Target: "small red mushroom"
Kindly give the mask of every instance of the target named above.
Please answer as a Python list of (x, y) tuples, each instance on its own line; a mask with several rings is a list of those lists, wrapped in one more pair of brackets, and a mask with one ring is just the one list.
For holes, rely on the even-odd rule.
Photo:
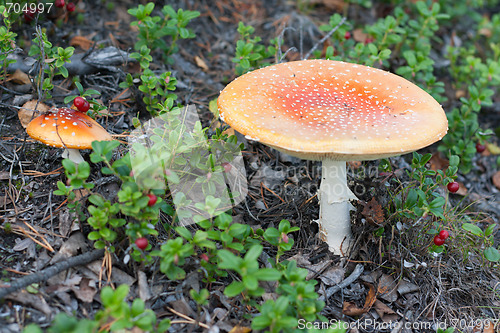
[(66, 148), (61, 157), (70, 159), (76, 163), (81, 163), (83, 159), (79, 151), (80, 149), (92, 149), (91, 143), (94, 141), (107, 141), (112, 140), (112, 136), (100, 125), (93, 119), (85, 114), (69, 108), (53, 108), (47, 112), (33, 119), (28, 125), (26, 129), (29, 136), (36, 140), (53, 147), (61, 147)]

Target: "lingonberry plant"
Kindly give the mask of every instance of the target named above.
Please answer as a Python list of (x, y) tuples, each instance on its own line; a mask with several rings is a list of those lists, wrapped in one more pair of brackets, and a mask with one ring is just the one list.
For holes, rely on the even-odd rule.
[(0, 28), (0, 82), (4, 82), (7, 72), (7, 66), (11, 63), (16, 61), (8, 58), (9, 55), (15, 52), (15, 43), (17, 35), (15, 32), (11, 31), (12, 27), (12, 14), (7, 11), (5, 6), (0, 5), (0, 14), (2, 18), (4, 24)]
[[(445, 171), (439, 170), (435, 171), (430, 169), (426, 166), (432, 156), (431, 154), (422, 155), (414, 151), (411, 165), (411, 169), (406, 171), (412, 182), (406, 185), (401, 185), (402, 189), (393, 199), (394, 210), (397, 215), (411, 219), (418, 219), (426, 216), (430, 214), (443, 219), (446, 199), (437, 191), (438, 186), (454, 182), (460, 160), (458, 156), (452, 156), (449, 161), (449, 166)], [(392, 171), (389, 161), (383, 160), (379, 167), (384, 171)]]
[(237, 75), (241, 75), (251, 70), (269, 65), (277, 51), (277, 40), (270, 41), (270, 45), (266, 47), (262, 42), (261, 44), (262, 39), (258, 36), (254, 36), (255, 30), (252, 26), (246, 25), (241, 21), (238, 26), (238, 32), (240, 35), (240, 40), (237, 40), (235, 56), (231, 61), (236, 64), (235, 71)]
[(44, 93), (42, 97), (47, 99), (52, 97), (50, 91), (54, 89), (53, 78), (58, 75), (67, 78), (69, 74), (67, 68), (63, 65), (70, 61), (71, 56), (73, 55), (74, 49), (73, 47), (53, 47), (51, 42), (48, 41), (47, 36), (40, 28), (37, 28), (36, 34), (28, 54), (33, 57), (37, 57), (38, 62), (46, 65), (40, 66), (35, 78), (35, 83), (37, 87), (40, 87), (39, 91)]
[[(176, 84), (176, 80), (170, 72), (165, 72), (158, 75), (149, 68), (150, 64), (153, 60), (153, 55), (160, 50), (162, 59), (168, 63), (172, 63), (171, 55), (178, 51), (177, 41), (180, 39), (187, 39), (195, 37), (194, 33), (186, 27), (190, 22), (201, 14), (195, 11), (186, 11), (182, 9), (176, 11), (169, 5), (164, 6), (161, 11), (161, 16), (151, 16), (154, 9), (154, 3), (151, 2), (145, 5), (140, 5), (136, 8), (130, 9), (128, 12), (138, 20), (131, 23), (131, 25), (139, 28), (138, 40), (134, 46), (136, 51), (130, 55), (139, 62), (141, 68), (141, 72), (138, 76), (140, 80), (140, 84), (138, 88), (143, 94), (142, 99), (151, 115), (155, 116), (162, 112), (159, 104), (167, 105), (167, 109), (171, 109), (177, 97), (175, 94), (168, 92), (175, 90)], [(125, 88), (129, 88), (135, 85), (133, 75), (127, 74), (124, 82), (120, 83), (120, 87)]]

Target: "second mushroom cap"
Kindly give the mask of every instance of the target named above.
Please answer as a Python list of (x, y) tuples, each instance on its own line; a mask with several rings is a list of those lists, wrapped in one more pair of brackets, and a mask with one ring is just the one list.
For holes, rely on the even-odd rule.
[(426, 92), (406, 79), (385, 71), (361, 65), (329, 60), (305, 60), (274, 65), (248, 73), (231, 82), (221, 93), (218, 100), (220, 114), (224, 121), (250, 139), (261, 142), (298, 157), (309, 159), (366, 160), (398, 155), (417, 150), (441, 139), (447, 133), (447, 119), (441, 106)]

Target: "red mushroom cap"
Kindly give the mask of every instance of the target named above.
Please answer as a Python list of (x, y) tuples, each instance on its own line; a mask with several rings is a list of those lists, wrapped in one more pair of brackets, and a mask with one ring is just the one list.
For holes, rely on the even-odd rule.
[(112, 136), (100, 125), (93, 119), (85, 114), (68, 108), (54, 108), (32, 120), (27, 127), (27, 132), (30, 137), (43, 143), (56, 147), (65, 147), (71, 149), (90, 149), (92, 141), (107, 141), (112, 140)]
[(297, 157), (316, 160), (328, 159), (341, 160), (367, 160), (398, 155), (417, 150), (439, 140), (446, 134), (448, 122), (442, 107), (426, 92), (406, 79), (385, 71), (361, 65), (327, 60), (305, 60), (274, 65), (248, 73), (236, 79), (223, 90), (217, 100), (221, 118), (236, 130), (246, 135), (250, 139), (261, 142)]

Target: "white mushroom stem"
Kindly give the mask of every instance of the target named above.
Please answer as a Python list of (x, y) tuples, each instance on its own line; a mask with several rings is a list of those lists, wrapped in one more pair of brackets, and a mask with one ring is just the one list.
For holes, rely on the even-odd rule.
[(62, 154), (62, 158), (67, 158), (74, 162), (74, 163), (78, 164), (84, 161), (84, 160), (80, 153), (80, 150), (76, 149), (73, 149), (65, 148)]
[(346, 161), (340, 161), (324, 160), (322, 164), (322, 178), (319, 191), (320, 210), (318, 223), (321, 239), (328, 243), (330, 251), (336, 254), (346, 254), (352, 238), (351, 234), (350, 211), (354, 208), (348, 200), (358, 200), (347, 185), (346, 166)]

